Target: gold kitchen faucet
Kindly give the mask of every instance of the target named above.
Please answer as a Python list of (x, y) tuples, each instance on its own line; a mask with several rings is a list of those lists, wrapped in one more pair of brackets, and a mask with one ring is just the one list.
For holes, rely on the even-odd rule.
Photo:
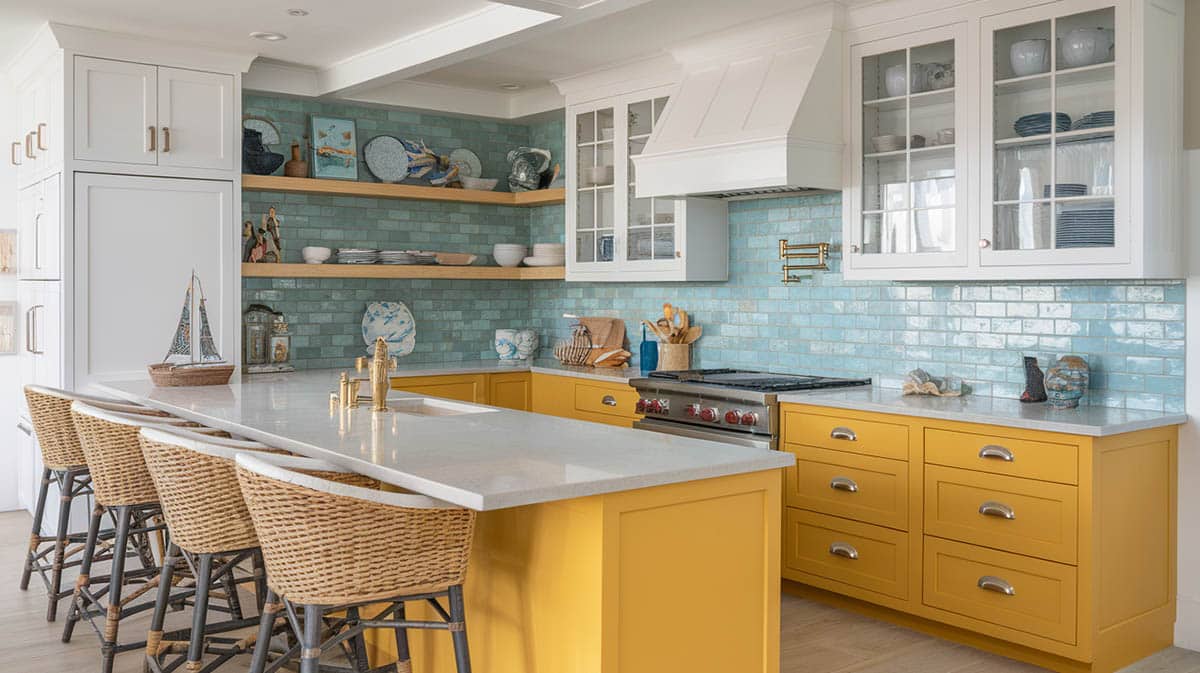
[(356, 372), (368, 371), (368, 377), (352, 377), (346, 372), (342, 372), (339, 379), (338, 400), (342, 408), (357, 408), (360, 403), (359, 388), (360, 382), (370, 382), (372, 410), (378, 412), (387, 411), (387, 395), (390, 388), (390, 372), (396, 369), (397, 365), (396, 357), (389, 357), (389, 349), (383, 337), (377, 337), (374, 354), (369, 363), (366, 357), (356, 358)]

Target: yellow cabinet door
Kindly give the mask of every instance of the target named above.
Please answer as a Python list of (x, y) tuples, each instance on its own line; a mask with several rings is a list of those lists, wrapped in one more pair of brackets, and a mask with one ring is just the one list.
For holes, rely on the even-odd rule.
[(533, 377), (532, 408), (534, 412), (631, 428), (633, 421), (640, 417), (636, 412), (637, 392), (627, 384), (574, 377), (559, 376), (535, 373)]
[(1078, 484), (1078, 446), (1074, 444), (1039, 441), (1021, 437), (955, 431), (929, 427), (925, 432), (925, 462), (978, 471), (1070, 484)]
[(783, 440), (788, 443), (799, 444), (901, 460), (908, 460), (908, 426), (879, 420), (850, 412), (842, 413), (838, 410), (829, 409), (830, 415), (798, 410), (790, 405), (785, 405), (783, 409)]
[(453, 375), (418, 377), (394, 377), (391, 381), (392, 388), (412, 393), (466, 402), (487, 404), (489, 400), (485, 374), (474, 374), (472, 375)]
[(531, 392), (532, 388), (530, 372), (513, 372), (507, 373), (489, 374), (488, 379), (488, 403), (494, 406), (523, 411), (530, 411), (532, 400)]
[(843, 592), (870, 600), (877, 594), (905, 600), (908, 594), (909, 572), (908, 534), (894, 530), (787, 507), (785, 516), (784, 551), (785, 578), (810, 581), (789, 571), (797, 571), (841, 583)]
[(786, 443), (783, 447), (797, 457), (797, 465), (786, 470), (787, 480), (786, 500), (787, 505), (906, 531), (909, 526), (909, 462)]

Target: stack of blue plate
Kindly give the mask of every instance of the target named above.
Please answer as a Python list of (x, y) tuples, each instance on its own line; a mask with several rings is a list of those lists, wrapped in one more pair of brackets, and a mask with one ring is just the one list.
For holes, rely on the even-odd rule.
[(1114, 211), (1111, 207), (1093, 207), (1059, 211), (1057, 216), (1056, 241), (1056, 248), (1109, 247), (1114, 246)]
[(1115, 122), (1115, 113), (1111, 110), (1099, 111), (1087, 114), (1075, 121), (1071, 128), (1073, 130), (1112, 127)]
[[(1087, 185), (1076, 183), (1057, 183), (1054, 187), (1054, 196), (1060, 198), (1064, 197), (1087, 196)], [(1043, 198), (1050, 198), (1051, 185), (1044, 185), (1043, 192)]]
[[(1016, 120), (1013, 127), (1017, 134), (1023, 137), (1051, 133), (1051, 112), (1025, 115)], [(1063, 132), (1071, 129), (1071, 119), (1069, 115), (1060, 112), (1054, 115), (1054, 127), (1056, 131)]]

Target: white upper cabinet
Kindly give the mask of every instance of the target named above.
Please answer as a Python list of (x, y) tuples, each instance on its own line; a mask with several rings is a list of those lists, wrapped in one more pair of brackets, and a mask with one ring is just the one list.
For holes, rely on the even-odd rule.
[(74, 100), (75, 158), (80, 160), (186, 168), (234, 170), (234, 81), (232, 76), (103, 59), (75, 57)]
[[(940, 92), (900, 91), (905, 62), (915, 83), (930, 63), (943, 61), (948, 29), (936, 28), (852, 44), (854, 119), (848, 161), (849, 188), (844, 213), (846, 278), (899, 280), (1133, 278), (1182, 278), (1182, 33), (1183, 3), (1179, 0), (1062, 0), (1020, 9), (991, 10), (997, 3), (982, 3), (955, 34), (957, 60), (952, 111)], [(948, 120), (955, 117), (953, 163), (923, 132)], [(926, 147), (881, 151), (872, 141), (924, 135)], [(896, 79), (892, 91), (873, 104), (875, 78), (887, 88), (889, 67)]]
[(10, 145), (10, 161), (16, 168), (18, 187), (23, 187), (36, 182), (61, 169), (63, 156), (62, 123), (62, 108), (63, 90), (61, 60), (52, 58), (16, 88), (17, 131)]
[(963, 268), (967, 265), (968, 140), (957, 135), (969, 125), (968, 106), (956, 70), (967, 61), (964, 23), (856, 46), (852, 49), (853, 77), (852, 133), (849, 145), (853, 157), (851, 187), (844, 196), (849, 210), (845, 268), (850, 271), (914, 267)]
[(567, 221), (566, 244), (568, 281), (650, 281), (725, 280), (728, 275), (728, 236), (727, 211), (724, 201), (700, 198), (637, 198), (636, 175), (631, 157), (642, 152), (667, 102), (666, 90), (627, 95), (567, 108)]

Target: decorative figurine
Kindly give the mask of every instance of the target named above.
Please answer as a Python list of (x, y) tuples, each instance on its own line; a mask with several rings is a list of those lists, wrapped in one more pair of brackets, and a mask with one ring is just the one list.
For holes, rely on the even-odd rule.
[(256, 229), (251, 221), (248, 220), (243, 223), (243, 262), (254, 263), (261, 261), (266, 249), (263, 235)]
[(1048, 404), (1052, 407), (1058, 409), (1071, 409), (1079, 406), (1081, 398), (1088, 388), (1090, 375), (1087, 363), (1082, 357), (1070, 355), (1061, 357), (1055, 365), (1048, 370), (1045, 377), (1045, 386), (1048, 397)]
[(268, 213), (262, 216), (261, 227), (258, 232), (259, 236), (262, 240), (263, 252), (260, 259), (250, 261), (258, 261), (270, 263), (277, 263), (282, 262), (283, 256), (280, 229), (280, 221), (274, 206), (268, 208)]
[(923, 369), (918, 368), (909, 372), (902, 387), (902, 395), (930, 395), (940, 397), (957, 397), (963, 395), (963, 381), (957, 377), (949, 376), (939, 379), (933, 377)]
[(243, 128), (243, 171), (257, 175), (270, 175), (283, 164), (285, 157), (281, 154), (269, 151), (263, 143), (263, 134), (259, 131), (248, 128)]
[(309, 167), (308, 162), (301, 158), (301, 147), (299, 141), (294, 141), (291, 145), (291, 159), (284, 164), (284, 175), (290, 177), (308, 177)]
[(1043, 402), (1047, 400), (1047, 395), (1045, 385), (1045, 377), (1038, 365), (1036, 357), (1030, 356), (1023, 357), (1024, 365), (1026, 386), (1020, 397), (1021, 402), (1028, 403)]
[(518, 192), (537, 190), (542, 183), (542, 174), (548, 170), (552, 159), (551, 153), (544, 149), (524, 147), (520, 147), (508, 152), (507, 159), (510, 165), (510, 171), (508, 177), (508, 182), (511, 192)]

